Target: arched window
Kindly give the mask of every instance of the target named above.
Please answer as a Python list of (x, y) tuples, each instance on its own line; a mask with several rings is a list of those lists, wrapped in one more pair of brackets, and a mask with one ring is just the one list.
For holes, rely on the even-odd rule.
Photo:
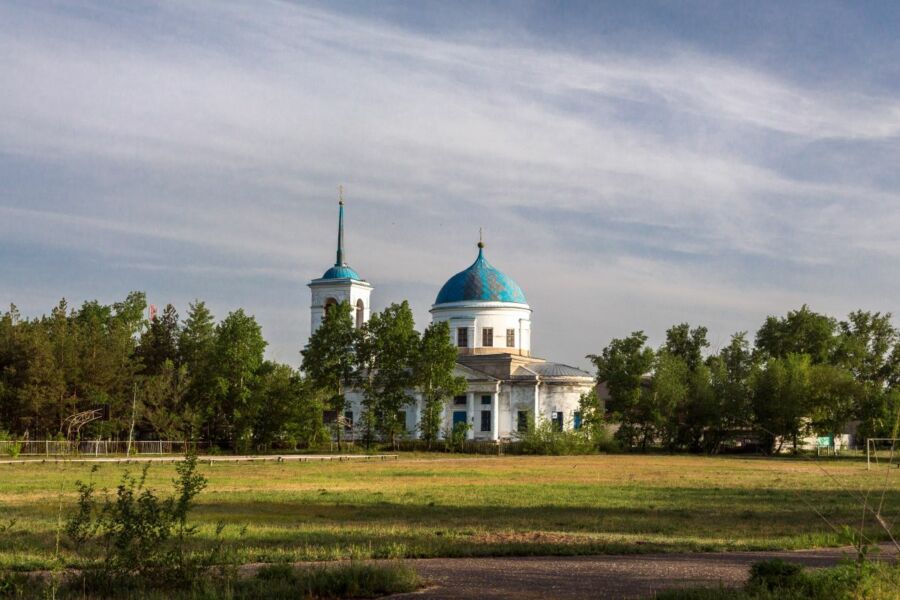
[(327, 317), (328, 311), (331, 306), (337, 305), (336, 299), (332, 297), (328, 297), (325, 302), (323, 308), (322, 318), (323, 322), (326, 317)]
[(364, 323), (364, 304), (361, 298), (356, 302), (356, 327), (361, 328)]

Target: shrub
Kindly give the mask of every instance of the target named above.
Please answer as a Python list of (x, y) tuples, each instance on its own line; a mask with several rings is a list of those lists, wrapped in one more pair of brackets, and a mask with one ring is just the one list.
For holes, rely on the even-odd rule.
[(76, 482), (79, 494), (76, 512), (68, 519), (66, 533), (73, 544), (84, 551), (99, 550), (101, 566), (97, 581), (108, 581), (115, 587), (117, 583), (133, 577), (157, 581), (189, 582), (203, 566), (191, 557), (186, 548), (189, 538), (195, 534), (197, 527), (188, 525), (187, 519), (195, 498), (206, 485), (206, 479), (197, 472), (197, 455), (189, 455), (175, 466), (179, 477), (174, 482), (175, 495), (162, 499), (144, 485), (150, 464), (146, 465), (137, 479), (125, 472), (113, 498), (105, 497), (101, 505), (96, 499), (94, 483)]
[(557, 430), (553, 422), (548, 420), (542, 420), (539, 424), (535, 425), (533, 420), (529, 419), (527, 430), (518, 434), (521, 442), (521, 453), (526, 454), (557, 455), (566, 455), (589, 454), (595, 452), (595, 447), (589, 433), (584, 430)]
[(464, 452), (468, 432), (471, 428), (471, 424), (464, 422), (455, 422), (444, 434), (445, 447), (448, 452)]
[[(298, 569), (286, 564), (280, 564), (263, 567), (257, 574), (256, 581), (238, 581), (235, 586), (236, 596), (243, 597), (278, 598), (370, 598), (383, 595), (414, 591), (420, 584), (418, 576), (411, 568), (400, 563), (388, 565), (377, 565), (352, 563), (347, 565), (305, 568)], [(260, 590), (259, 596), (253, 594), (251, 590)]]
[(14, 459), (19, 457), (22, 449), (22, 442), (13, 440), (6, 447), (6, 451), (9, 456)]
[(804, 579), (803, 569), (801, 565), (786, 562), (780, 559), (773, 559), (752, 564), (748, 586), (752, 589), (762, 589), (768, 591), (785, 590), (798, 587)]

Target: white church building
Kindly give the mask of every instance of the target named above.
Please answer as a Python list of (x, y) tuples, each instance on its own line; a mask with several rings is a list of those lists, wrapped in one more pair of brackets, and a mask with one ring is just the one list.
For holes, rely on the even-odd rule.
[[(449, 278), (438, 292), (430, 311), (434, 322), (449, 322), (452, 342), (459, 350), (455, 374), (466, 378), (467, 394), (453, 398), (445, 408), (444, 425), (448, 429), (458, 422), (469, 423), (469, 439), (496, 440), (513, 437), (526, 426), (531, 416), (537, 421), (550, 420), (560, 429), (580, 428), (579, 397), (594, 388), (595, 382), (591, 374), (577, 368), (532, 356), (531, 327), (532, 311), (522, 290), (514, 280), (490, 264), (484, 256), (484, 244), (479, 241), (477, 258), (469, 267)], [(369, 319), (373, 286), (348, 265), (344, 249), (344, 208), (342, 200), (339, 207), (338, 243), (336, 261), (320, 278), (311, 281), (311, 331), (315, 331), (323, 320), (327, 305), (347, 301), (353, 307), (356, 327), (361, 327)], [(422, 398), (412, 393), (416, 400), (404, 410), (407, 433), (413, 438), (417, 437)], [(352, 390), (347, 393), (345, 419), (351, 423), (356, 422), (362, 410), (362, 394)]]

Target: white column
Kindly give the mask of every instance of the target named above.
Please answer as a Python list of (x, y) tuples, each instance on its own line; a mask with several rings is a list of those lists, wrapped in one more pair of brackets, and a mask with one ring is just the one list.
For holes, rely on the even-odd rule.
[(473, 392), (467, 392), (467, 422), (470, 426), (470, 427), (467, 433), (467, 439), (474, 439), (475, 433), (475, 393)]
[(535, 385), (534, 392), (534, 396), (533, 417), (536, 428), (540, 422), (541, 418), (540, 411), (540, 381), (537, 381)]
[(492, 440), (499, 440), (500, 436), (499, 431), (499, 387), (491, 394), (491, 413), (492, 435)]

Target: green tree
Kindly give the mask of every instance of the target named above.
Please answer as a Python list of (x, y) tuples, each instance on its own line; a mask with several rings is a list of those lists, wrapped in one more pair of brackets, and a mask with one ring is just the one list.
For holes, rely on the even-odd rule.
[(703, 362), (703, 351), (710, 346), (707, 337), (708, 331), (706, 327), (701, 326), (691, 329), (688, 323), (683, 323), (669, 328), (666, 333), (666, 342), (662, 349), (672, 356), (680, 358), (691, 372), (697, 369)]
[(420, 434), (430, 447), (440, 434), (442, 417), (446, 403), (451, 398), (466, 391), (466, 380), (462, 377), (454, 376), (454, 372), (458, 351), (451, 341), (449, 323), (445, 321), (433, 323), (426, 328), (419, 342), (417, 351), (413, 357), (413, 373), (415, 382), (422, 395), (423, 408), (419, 423)]
[(714, 395), (711, 387), (709, 370), (704, 362), (703, 353), (709, 346), (706, 327), (700, 326), (692, 329), (687, 322), (669, 328), (666, 333), (666, 342), (661, 349), (658, 362), (664, 363), (656, 368), (668, 369), (665, 388), (679, 397), (665, 398), (659, 417), (666, 422), (664, 435), (670, 448), (687, 447), (694, 451), (701, 450), (704, 437), (717, 418)]
[(831, 435), (839, 435), (857, 412), (860, 400), (864, 393), (865, 386), (858, 381), (851, 372), (844, 368), (832, 365), (814, 365), (810, 368), (808, 400), (811, 429), (818, 434)]
[(179, 360), (178, 344), (180, 335), (180, 328), (178, 314), (174, 306), (168, 303), (161, 314), (151, 320), (148, 328), (142, 333), (139, 344), (136, 350), (136, 355), (141, 364), (141, 373), (145, 375), (159, 374), (167, 361), (177, 364)]
[(679, 445), (686, 419), (686, 409), (690, 392), (689, 381), (691, 372), (684, 358), (663, 350), (656, 355), (656, 362), (644, 417), (646, 427), (655, 431), (654, 437), (658, 437), (664, 445), (673, 450)]
[(239, 309), (230, 313), (216, 328), (213, 366), (215, 374), (217, 407), (221, 416), (216, 428), (221, 440), (227, 440), (235, 450), (244, 451), (251, 442), (251, 426), (258, 407), (255, 406), (253, 393), (258, 372), (263, 362), (263, 356), (266, 344), (255, 318)]
[(652, 441), (656, 424), (653, 407), (648, 388), (645, 383), (654, 364), (654, 351), (645, 345), (647, 338), (643, 331), (638, 331), (625, 338), (613, 339), (600, 355), (587, 355), (596, 367), (598, 383), (604, 383), (608, 389), (610, 398), (608, 407), (616, 421), (621, 424), (615, 436), (628, 446), (632, 446), (639, 442), (645, 449), (648, 443)]
[(187, 369), (184, 365), (178, 367), (170, 360), (166, 360), (155, 370), (154, 374), (140, 376), (138, 382), (138, 398), (140, 405), (139, 411), (143, 421), (154, 433), (158, 439), (188, 441), (196, 427), (199, 416), (185, 401), (190, 385)]
[(752, 411), (751, 400), (751, 381), (754, 370), (754, 363), (745, 332), (740, 332), (733, 335), (729, 344), (716, 355), (709, 358), (707, 362), (709, 369), (713, 403), (704, 440), (704, 450), (709, 453), (717, 453), (728, 437), (750, 425)]
[[(306, 346), (301, 352), (303, 358), (301, 367), (309, 382), (317, 393), (324, 396), (324, 408), (337, 416), (343, 412), (346, 404), (345, 393), (348, 388), (353, 385), (357, 360), (356, 343), (358, 338), (348, 302), (327, 306), (325, 318), (322, 323), (311, 335)], [(340, 449), (343, 432), (341, 426), (336, 426), (336, 432)]]
[(377, 431), (383, 438), (395, 444), (397, 436), (405, 430), (405, 424), (400, 421), (400, 411), (415, 399), (410, 393), (416, 385), (416, 374), (414, 370), (415, 357), (419, 348), (419, 335), (415, 328), (412, 312), (407, 302), (394, 303), (381, 312), (374, 314), (361, 330), (357, 346), (358, 355), (364, 399), (365, 422), (373, 422)]
[(795, 449), (809, 411), (809, 385), (810, 357), (805, 354), (790, 354), (784, 358), (770, 358), (755, 376), (753, 395), (753, 404), (755, 423), (760, 432), (762, 441), (769, 452), (779, 452), (786, 441), (791, 440), (794, 444)]
[(781, 318), (769, 316), (756, 334), (756, 347), (764, 359), (773, 358), (785, 359), (789, 354), (807, 354), (813, 364), (823, 364), (831, 362), (838, 341), (837, 334), (837, 323), (833, 318), (811, 311), (805, 303), (799, 310), (789, 312), (786, 317)]
[[(185, 399), (185, 407), (196, 415), (207, 439), (211, 439), (213, 426), (216, 420), (216, 375), (213, 362), (216, 338), (215, 320), (203, 301), (197, 300), (189, 305), (189, 310), (178, 340), (178, 364), (186, 368), (189, 384)], [(192, 437), (201, 432), (193, 431), (188, 434)]]
[(900, 347), (898, 343), (898, 332), (892, 323), (892, 314), (860, 311), (849, 313), (847, 320), (840, 322), (835, 364), (849, 370), (861, 388), (853, 397), (856, 402), (854, 416), (860, 420), (859, 433), (862, 437), (888, 436), (892, 428), (892, 407), (888, 394), (889, 387), (900, 378)]
[(304, 392), (302, 379), (290, 366), (266, 361), (260, 370), (257, 387), (254, 393), (256, 400), (254, 404), (257, 408), (252, 427), (254, 448), (258, 450), (268, 450), (274, 447), (295, 448), (301, 433), (300, 422)]

